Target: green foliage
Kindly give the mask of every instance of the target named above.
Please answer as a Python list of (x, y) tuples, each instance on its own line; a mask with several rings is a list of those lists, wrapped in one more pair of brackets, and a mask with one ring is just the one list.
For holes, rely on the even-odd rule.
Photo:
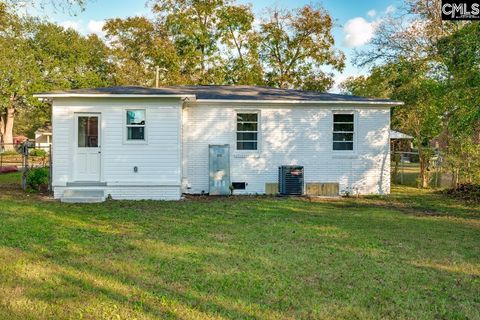
[(447, 125), (449, 130), (457, 135), (467, 134), (466, 135), (478, 134), (478, 125), (480, 125), (480, 95), (477, 94), (480, 89), (480, 24), (476, 23), (471, 23), (465, 25), (457, 31), (446, 37), (441, 38), (437, 43), (436, 47), (443, 89), (443, 103), (449, 106), (446, 117)]
[(155, 75), (154, 73), (157, 66), (161, 69), (160, 80), (160, 84), (177, 84), (185, 82), (181, 79), (179, 57), (173, 44), (159, 25), (144, 17), (130, 17), (125, 19), (111, 19), (107, 21), (104, 27), (107, 39), (110, 43), (115, 76), (117, 83), (128, 85), (137, 85), (150, 86), (154, 85)]
[[(258, 35), (252, 30), (254, 17), (249, 6), (235, 5), (227, 1), (198, 2), (194, 1), (155, 1), (153, 7), (158, 19), (153, 21), (144, 17), (134, 17), (123, 19), (110, 19), (105, 26), (106, 35), (111, 45), (116, 68), (116, 80), (121, 84), (154, 85), (156, 67), (160, 68), (160, 84), (165, 85), (194, 84), (262, 84), (262, 73), (258, 53)], [(221, 47), (227, 49), (222, 52)]]
[(480, 162), (477, 157), (480, 152), (480, 98), (478, 94), (480, 88), (480, 27), (479, 23), (457, 22), (442, 22), (438, 15), (432, 14), (437, 11), (441, 1), (408, 0), (407, 12), (400, 12), (399, 17), (392, 17), (382, 22), (373, 41), (372, 50), (360, 53), (361, 64), (375, 63), (368, 77), (349, 78), (343, 85), (344, 91), (359, 95), (368, 95), (395, 99), (406, 102), (404, 106), (393, 109), (392, 126), (414, 136), (419, 151), (421, 170), (421, 185), (425, 186), (428, 179), (430, 158), (432, 154), (431, 142), (434, 138), (440, 143), (445, 162), (458, 182), (480, 181), (480, 176), (475, 172), (480, 172)]
[[(50, 10), (55, 10), (59, 9), (64, 12), (74, 13), (76, 9), (84, 10), (86, 5), (89, 0), (29, 0), (28, 5), (36, 9), (44, 10), (48, 8)], [(25, 7), (25, 0), (1, 0), (4, 4), (8, 4), (14, 8), (21, 7), (19, 8)]]
[(334, 49), (334, 40), (331, 33), (333, 25), (333, 20), (324, 8), (308, 5), (295, 11), (284, 11), (274, 10), (269, 20), (261, 23), (261, 37), (260, 52), (265, 70), (268, 70), (266, 74), (266, 83), (271, 86), (287, 88), (301, 88), (311, 90), (324, 91), (329, 89), (333, 84), (333, 76), (322, 71), (323, 66), (327, 65), (335, 70), (342, 71), (344, 67), (344, 54)]
[(467, 134), (463, 134), (456, 137), (449, 137), (449, 143), (446, 147), (445, 166), (450, 169), (454, 177), (455, 183), (480, 183), (480, 146), (478, 141), (473, 137)]
[(29, 151), (29, 155), (31, 156), (38, 157), (45, 157), (47, 156), (47, 152), (45, 150), (41, 149), (33, 149)]
[(111, 45), (118, 84), (153, 85), (156, 66), (160, 68), (160, 83), (164, 85), (193, 84), (221, 84), (268, 85), (278, 87), (300, 88), (323, 91), (329, 89), (333, 83), (332, 74), (323, 72), (321, 68), (328, 66), (336, 70), (342, 70), (344, 66), (344, 55), (335, 49), (331, 32), (333, 24), (330, 15), (321, 7), (306, 6), (295, 11), (273, 13), (271, 17), (260, 24), (259, 31), (254, 28), (255, 17), (250, 6), (236, 4), (230, 0), (200, 1), (184, 0), (180, 1), (166, 0), (151, 0), (153, 11), (158, 17), (154, 21), (141, 17), (109, 20), (104, 28)]
[[(0, 24), (0, 86), (0, 114), (3, 118), (0, 122), (0, 126), (4, 126), (1, 133), (7, 130), (5, 126), (9, 121), (13, 122), (14, 118), (20, 121), (16, 126), (16, 133), (27, 133), (31, 134), (48, 119), (50, 111), (48, 106), (32, 96), (36, 92), (87, 87), (99, 87), (109, 85), (114, 83), (112, 68), (108, 48), (103, 41), (94, 35), (86, 37), (71, 29), (66, 30), (58, 25), (39, 19), (17, 14), (4, 4), (0, 8), (2, 24)], [(4, 110), (13, 110), (13, 115), (10, 119), (4, 118)], [(10, 135), (11, 140), (11, 132), (5, 132)]]
[(173, 0), (155, 0), (153, 7), (153, 11), (157, 14), (158, 22), (172, 40), (177, 53), (181, 60), (181, 74), (185, 75), (187, 83), (194, 84), (213, 84), (222, 82), (223, 78), (223, 70), (218, 67), (222, 65), (219, 47), (219, 39), (221, 35), (221, 31), (217, 26), (223, 17), (222, 12), (231, 1), (218, 0), (206, 1), (184, 0), (179, 1)]
[[(253, 24), (256, 18), (250, 6), (237, 4), (230, 0), (201, 1), (187, 0), (153, 0), (149, 2), (157, 18), (134, 17), (108, 20), (104, 28), (108, 45), (96, 35), (84, 36), (71, 29), (66, 29), (44, 20), (16, 13), (16, 1), (0, 1), (0, 109), (0, 136), (9, 143), (13, 138), (13, 132), (30, 136), (50, 117), (50, 107), (32, 97), (33, 93), (47, 91), (116, 85), (135, 85), (152, 86), (155, 82), (155, 72), (159, 69), (159, 81), (161, 85), (238, 84), (310, 89), (324, 91), (331, 87), (333, 82), (332, 74), (321, 71), (325, 66), (342, 71), (344, 64), (343, 54), (335, 49), (332, 33), (333, 20), (325, 9), (308, 5), (295, 11), (274, 12), (257, 27)], [(86, 0), (39, 0), (32, 4), (37, 7), (63, 5), (67, 8), (77, 7), (84, 8)]]
[(389, 63), (373, 68), (370, 76), (347, 79), (342, 85), (344, 90), (355, 95), (374, 96), (393, 99), (402, 101), (406, 104), (393, 109), (392, 126), (397, 129), (413, 136), (418, 149), (421, 169), (419, 187), (427, 187), (429, 178), (430, 166), (430, 159), (433, 154), (430, 145), (430, 141), (441, 133), (441, 117), (443, 113), (443, 108), (438, 99), (442, 91), (441, 84), (429, 77), (430, 68), (426, 61), (413, 61), (405, 59), (399, 59), (398, 61)]
[(39, 190), (41, 186), (48, 185), (49, 181), (49, 168), (36, 168), (29, 170), (27, 177), (27, 186), (35, 190)]
[(263, 84), (263, 70), (261, 64), (259, 52), (260, 36), (257, 31), (253, 28), (255, 17), (250, 6), (242, 5), (227, 5), (220, 13), (220, 19), (217, 27), (219, 30), (221, 43), (231, 50), (226, 51), (228, 57), (224, 63), (226, 83), (235, 84), (256, 85)]
[(3, 153), (0, 153), (4, 156), (18, 156), (19, 154), (20, 153), (15, 150), (6, 150), (8, 151), (4, 151)]

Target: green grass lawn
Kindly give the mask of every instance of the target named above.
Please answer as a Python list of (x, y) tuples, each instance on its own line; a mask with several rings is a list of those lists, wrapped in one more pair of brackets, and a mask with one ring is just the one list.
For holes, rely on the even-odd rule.
[(0, 189), (3, 185), (4, 188), (10, 188), (11, 185), (20, 184), (21, 178), (21, 172), (16, 172), (14, 173), (4, 174), (0, 174)]
[(5, 183), (0, 189), (0, 319), (290, 319), (480, 319), (480, 209), (433, 193), (407, 188), (395, 188), (393, 196), (326, 200), (286, 199), (253, 197), (200, 199), (177, 202), (131, 201), (112, 201), (102, 204), (81, 205), (63, 204), (35, 195), (25, 195)]

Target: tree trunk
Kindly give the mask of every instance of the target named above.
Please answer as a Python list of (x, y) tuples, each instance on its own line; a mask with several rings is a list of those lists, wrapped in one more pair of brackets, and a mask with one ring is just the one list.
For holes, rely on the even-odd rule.
[(5, 148), (3, 148), (7, 151), (12, 150), (14, 150), (13, 139), (13, 127), (14, 123), (15, 109), (10, 107), (6, 109), (6, 115), (4, 119), (4, 124), (3, 143), (5, 144)]
[(5, 128), (5, 119), (4, 121), (5, 115), (4, 117), (3, 113), (0, 113), (0, 148), (3, 144), (3, 139)]
[(428, 188), (429, 174), (428, 175), (430, 157), (429, 153), (424, 151), (422, 147), (418, 147), (419, 157), (420, 166), (419, 181), (419, 187), (422, 188)]

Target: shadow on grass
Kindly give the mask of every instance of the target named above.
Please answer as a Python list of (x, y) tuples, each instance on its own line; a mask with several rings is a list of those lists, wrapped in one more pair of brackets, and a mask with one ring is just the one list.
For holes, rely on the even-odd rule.
[[(398, 209), (378, 205), (384, 199), (345, 199), (322, 202), (311, 202), (300, 199), (238, 198), (204, 202), (186, 201), (180, 202), (126, 201), (92, 205), (66, 205), (55, 202), (16, 200), (9, 199), (0, 203), (0, 246), (10, 253), (0, 257), (8, 268), (0, 270), (1, 288), (22, 288), (17, 297), (11, 296), (18, 304), (8, 309), (19, 318), (38, 307), (38, 319), (43, 315), (61, 318), (82, 316), (100, 318), (118, 315), (124, 318), (237, 318), (390, 318), (449, 318), (457, 316), (479, 316), (478, 278), (474, 278), (478, 265), (480, 237), (477, 230), (460, 225), (452, 225), (447, 217), (423, 218), (398, 214)], [(446, 203), (442, 208), (463, 218), (465, 208)], [(21, 274), (38, 267), (38, 272), (22, 280)], [(455, 263), (459, 268), (432, 268), (432, 265), (448, 266)], [(451, 301), (463, 302), (452, 306)]]

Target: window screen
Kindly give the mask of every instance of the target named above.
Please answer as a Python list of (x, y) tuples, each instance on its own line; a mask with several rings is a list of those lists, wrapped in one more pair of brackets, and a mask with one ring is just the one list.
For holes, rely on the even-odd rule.
[(127, 140), (145, 140), (145, 129), (146, 123), (145, 110), (127, 110), (126, 113), (127, 121), (126, 119), (127, 133)]
[(237, 137), (237, 150), (258, 150), (258, 113), (237, 113), (237, 119), (236, 117), (237, 125), (237, 129), (236, 133)]
[(354, 144), (354, 114), (334, 114), (333, 123), (333, 150), (343, 151), (348, 150), (353, 150)]

